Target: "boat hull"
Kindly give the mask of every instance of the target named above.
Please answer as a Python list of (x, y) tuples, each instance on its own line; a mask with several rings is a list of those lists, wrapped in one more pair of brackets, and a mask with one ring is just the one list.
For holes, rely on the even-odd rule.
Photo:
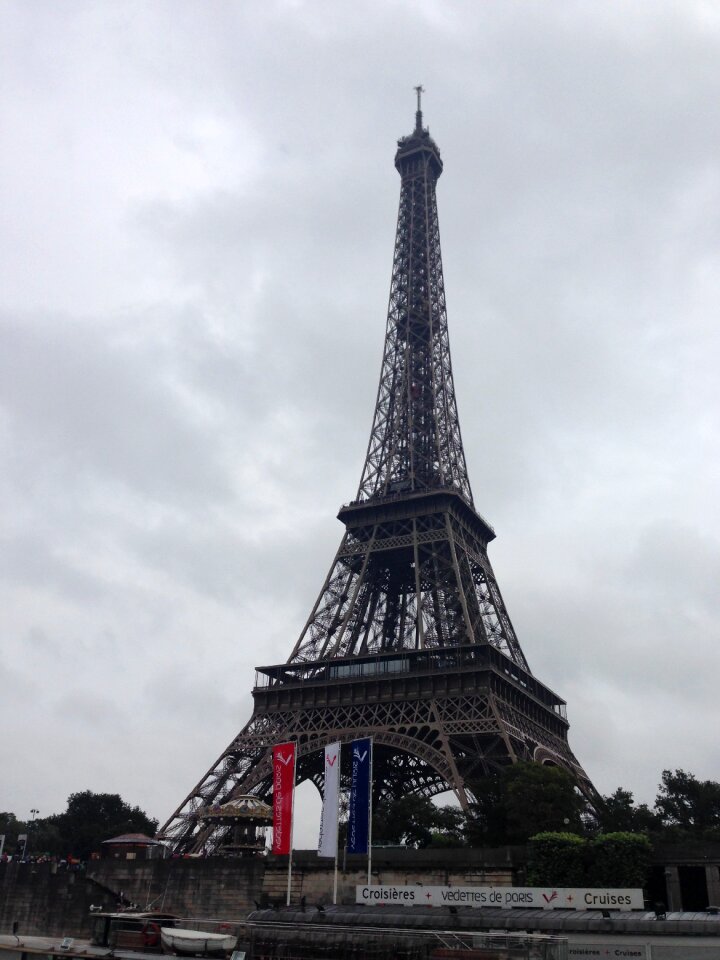
[(184, 956), (196, 956), (213, 957), (224, 956), (234, 949), (237, 938), (223, 934), (216, 934), (199, 931), (165, 927), (160, 929), (163, 953)]

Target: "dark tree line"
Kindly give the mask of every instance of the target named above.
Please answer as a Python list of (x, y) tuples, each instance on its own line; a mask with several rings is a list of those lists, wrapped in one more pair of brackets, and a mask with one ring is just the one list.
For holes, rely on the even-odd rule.
[(635, 805), (632, 793), (619, 788), (610, 796), (604, 798), (604, 809), (601, 815), (601, 828), (607, 832), (612, 830), (642, 832), (669, 842), (689, 840), (720, 841), (720, 783), (708, 780), (703, 782), (680, 768), (675, 771), (663, 770), (655, 805), (651, 810), (646, 804)]
[(538, 833), (555, 832), (590, 837), (604, 834), (641, 833), (656, 841), (679, 842), (687, 840), (720, 841), (720, 783), (700, 780), (682, 770), (663, 771), (654, 807), (635, 803), (632, 793), (621, 788), (601, 799), (596, 817), (588, 817), (585, 803), (570, 773), (563, 768), (520, 762), (472, 786), (476, 801), (467, 815), (455, 807), (438, 807), (428, 800), (410, 795), (393, 802), (378, 805), (373, 817), (373, 843), (417, 847), (438, 846), (495, 846), (526, 843)]
[[(62, 813), (28, 821), (18, 820), (14, 813), (0, 811), (0, 833), (5, 835), (5, 855), (21, 855), (24, 851), (27, 857), (47, 856), (85, 860), (100, 849), (103, 841), (125, 833), (142, 833), (152, 836), (157, 831), (158, 821), (150, 818), (137, 806), (130, 806), (117, 794), (95, 793), (88, 790), (72, 794), (68, 799), (66, 810)], [(18, 836), (27, 835), (27, 844), (18, 841)]]
[[(643, 834), (653, 841), (720, 841), (720, 783), (700, 780), (681, 769), (663, 771), (654, 806), (634, 802), (633, 793), (621, 788), (601, 799), (597, 818), (587, 817), (586, 806), (570, 774), (563, 768), (520, 762), (472, 786), (477, 801), (466, 814), (454, 806), (438, 807), (429, 800), (411, 795), (376, 807), (373, 818), (373, 843), (379, 845), (401, 845), (413, 847), (493, 846), (523, 844), (540, 833), (554, 832), (589, 838), (620, 833)], [(0, 834), (5, 834), (5, 854), (10, 856), (23, 852), (17, 836), (28, 834), (26, 855), (85, 858), (100, 850), (102, 841), (124, 833), (142, 833), (153, 836), (159, 825), (138, 807), (127, 804), (118, 794), (94, 793), (88, 790), (70, 795), (65, 812), (32, 821), (21, 821), (12, 813), (0, 813)]]

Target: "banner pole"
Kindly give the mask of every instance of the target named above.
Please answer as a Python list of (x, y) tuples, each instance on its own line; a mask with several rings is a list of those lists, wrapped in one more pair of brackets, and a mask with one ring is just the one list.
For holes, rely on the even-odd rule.
[(296, 777), (297, 755), (298, 742), (294, 744), (293, 759), (293, 771), (291, 795), (292, 800), (291, 813), (290, 840), (290, 846), (288, 866), (287, 889), (286, 905), (290, 907), (291, 897), (292, 867), (294, 821), (295, 809), (294, 794)]
[(371, 886), (372, 852), (372, 824), (373, 802), (373, 749), (374, 745), (372, 737), (370, 740), (370, 764), (369, 775), (368, 834), (368, 864), (367, 885)]
[(342, 752), (342, 744), (338, 744), (338, 757), (337, 761), (338, 767), (338, 788), (335, 806), (335, 821), (336, 825), (335, 834), (335, 848), (334, 871), (333, 894), (333, 905), (337, 905), (338, 869), (339, 828), (340, 788), (341, 784), (340, 777), (340, 771)]
[[(336, 905), (337, 903), (338, 874), (338, 838), (336, 835), (336, 844), (334, 866), (333, 900), (333, 904)], [(338, 818), (338, 825), (339, 823), (339, 816)]]

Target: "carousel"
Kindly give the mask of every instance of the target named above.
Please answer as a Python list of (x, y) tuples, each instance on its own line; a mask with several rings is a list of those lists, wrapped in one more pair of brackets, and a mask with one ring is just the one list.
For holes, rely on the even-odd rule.
[(254, 795), (242, 795), (225, 803), (208, 806), (198, 814), (198, 818), (203, 820), (206, 824), (219, 828), (226, 828), (225, 835), (215, 851), (215, 855), (231, 857), (240, 857), (264, 854), (266, 842), (266, 830), (273, 822), (272, 808)]

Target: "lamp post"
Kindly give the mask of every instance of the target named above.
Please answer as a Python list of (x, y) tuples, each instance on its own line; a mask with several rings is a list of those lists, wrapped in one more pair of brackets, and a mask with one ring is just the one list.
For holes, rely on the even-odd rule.
[(26, 837), (25, 843), (23, 851), (23, 861), (25, 858), (28, 839), (33, 833), (35, 825), (35, 821), (36, 817), (39, 813), (39, 810), (35, 808), (31, 808), (31, 820), (28, 826), (28, 834)]

